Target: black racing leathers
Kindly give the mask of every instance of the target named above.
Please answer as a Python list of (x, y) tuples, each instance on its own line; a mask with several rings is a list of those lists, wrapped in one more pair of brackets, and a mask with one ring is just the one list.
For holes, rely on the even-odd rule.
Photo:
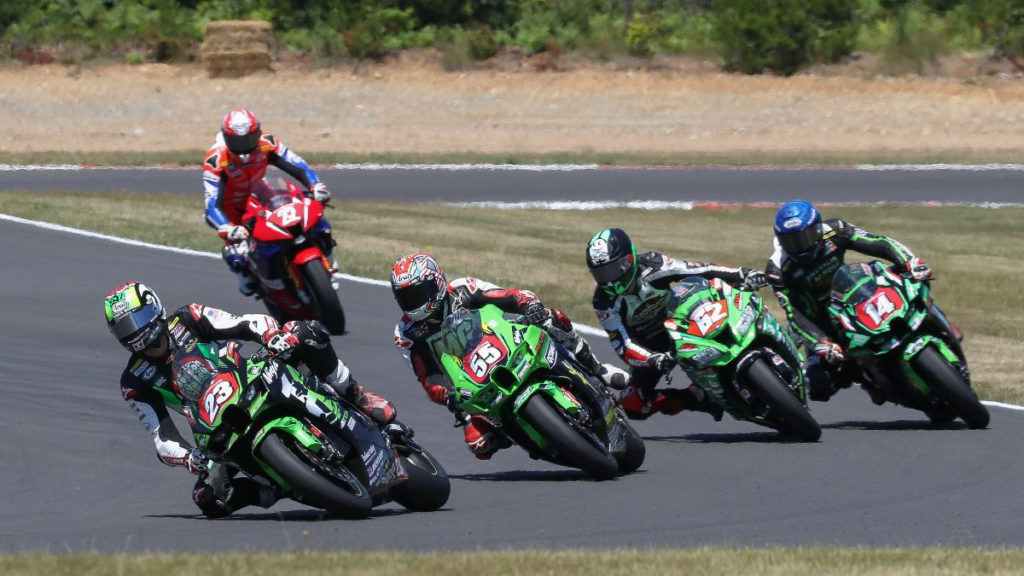
[[(182, 402), (172, 381), (173, 352), (177, 350), (189, 350), (195, 343), (229, 340), (261, 341), (264, 332), (278, 329), (278, 323), (269, 316), (258, 314), (236, 316), (225, 311), (194, 303), (178, 309), (166, 319), (169, 343), (167, 356), (153, 359), (141, 353), (133, 353), (121, 377), (121, 389), (123, 397), (153, 437), (159, 461), (171, 466), (186, 466), (193, 447), (181, 435), (170, 417), (170, 410), (183, 413)], [(201, 475), (193, 492), (193, 499), (207, 517), (223, 516), (243, 506), (261, 503), (258, 487), (254, 481), (246, 478), (232, 478), (234, 472), (220, 469), (225, 467), (218, 464), (207, 474)], [(293, 329), (300, 343), (289, 362), (306, 364), (313, 373), (322, 378), (331, 373), (339, 364), (327, 332), (315, 323), (297, 323)]]
[(810, 262), (798, 262), (787, 254), (775, 240), (774, 251), (767, 263), (765, 271), (768, 280), (790, 324), (790, 328), (802, 342), (811, 348), (823, 339), (834, 339), (834, 333), (828, 316), (827, 305), (833, 277), (838, 269), (843, 266), (846, 252), (850, 250), (903, 265), (914, 257), (910, 250), (899, 242), (886, 237), (873, 235), (841, 219), (831, 219), (823, 222), (822, 246)]
[(691, 276), (720, 279), (734, 285), (740, 285), (753, 270), (745, 267), (730, 267), (709, 263), (678, 260), (657, 252), (638, 253), (638, 273), (631, 289), (626, 294), (611, 296), (596, 286), (593, 298), (593, 307), (598, 320), (608, 334), (612, 347), (630, 368), (632, 385), (647, 393), (653, 389), (662, 376), (661, 372), (647, 366), (653, 353), (674, 353), (674, 346), (664, 326), (666, 300), (672, 283)]

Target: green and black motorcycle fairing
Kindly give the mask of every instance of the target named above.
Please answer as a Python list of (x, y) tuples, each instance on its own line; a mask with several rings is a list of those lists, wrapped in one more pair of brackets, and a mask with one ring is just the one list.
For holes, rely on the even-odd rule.
[(459, 409), (466, 414), (485, 416), (512, 441), (527, 451), (531, 457), (581, 469), (597, 480), (606, 479), (636, 470), (643, 462), (645, 451), (642, 439), (628, 423), (608, 390), (576, 361), (574, 357), (539, 327), (520, 323), (521, 318), (508, 319), (497, 306), (486, 305), (478, 310), (462, 309), (450, 315), (429, 342), (433, 352), (453, 384), (454, 395)]
[(930, 310), (929, 283), (898, 274), (883, 262), (875, 261), (844, 266), (834, 275), (828, 307), (832, 322), (854, 371), (853, 379), (882, 391), (888, 401), (925, 412), (932, 421), (946, 424), (959, 416), (971, 428), (985, 428), (989, 422), (989, 413), (971, 388), (968, 365), (959, 345)]
[(761, 298), (752, 292), (735, 288), (717, 279), (710, 280), (700, 277), (688, 277), (672, 285), (666, 304), (667, 319), (663, 323), (674, 344), (677, 362), (695, 384), (704, 390), (711, 400), (736, 419), (747, 421), (799, 436), (804, 441), (814, 442), (820, 438), (821, 428), (808, 410), (805, 384), (802, 373), (802, 358), (789, 335), (766, 309)]
[[(215, 461), (230, 463), (246, 474), (271, 483), (293, 500), (322, 509), (342, 518), (365, 518), (373, 507), (392, 500), (411, 510), (436, 510), (446, 503), (451, 488), (446, 472), (434, 457), (412, 440), (406, 429), (396, 434), (384, 433), (379, 426), (346, 400), (340, 398), (314, 378), (272, 357), (263, 348), (248, 359), (239, 354), (237, 341), (198, 345), (174, 352), (175, 383), (198, 448)], [(330, 412), (339, 424), (336, 429), (311, 416), (303, 407), (275, 400), (268, 391), (268, 383), (288, 389), (300, 401)]]

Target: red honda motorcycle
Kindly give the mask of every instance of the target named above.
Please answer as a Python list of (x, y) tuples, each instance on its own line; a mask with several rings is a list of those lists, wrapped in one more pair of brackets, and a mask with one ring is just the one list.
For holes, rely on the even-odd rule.
[(329, 222), (323, 218), (324, 204), (305, 196), (298, 185), (287, 180), (282, 187), (266, 186), (251, 195), (244, 220), (250, 227), (248, 259), (250, 268), (259, 281), (256, 298), (262, 299), (270, 314), (280, 321), (318, 319), (334, 336), (345, 333), (345, 316), (332, 277), (335, 270), (327, 257), (334, 245)]

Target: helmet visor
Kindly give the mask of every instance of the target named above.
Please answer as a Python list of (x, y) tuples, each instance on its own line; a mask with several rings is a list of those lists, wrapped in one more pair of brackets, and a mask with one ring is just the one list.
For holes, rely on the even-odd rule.
[(112, 334), (124, 345), (130, 349), (136, 351), (144, 349), (159, 332), (146, 333), (146, 329), (155, 323), (160, 317), (159, 313), (153, 306), (143, 306), (142, 308), (117, 318), (111, 328)]
[(232, 153), (242, 155), (252, 153), (258, 147), (261, 135), (260, 131), (257, 130), (244, 135), (234, 135), (224, 134), (225, 144)]
[(594, 279), (598, 284), (605, 285), (609, 285), (619, 281), (631, 271), (632, 263), (628, 257), (623, 257), (613, 261), (591, 268), (590, 271)]
[(395, 291), (395, 299), (400, 308), (405, 312), (412, 312), (437, 299), (438, 287), (436, 283), (432, 281), (427, 281), (401, 288)]
[(821, 225), (817, 224), (808, 227), (802, 230), (777, 235), (780, 246), (787, 252), (791, 254), (801, 254), (816, 246), (820, 239), (822, 234)]

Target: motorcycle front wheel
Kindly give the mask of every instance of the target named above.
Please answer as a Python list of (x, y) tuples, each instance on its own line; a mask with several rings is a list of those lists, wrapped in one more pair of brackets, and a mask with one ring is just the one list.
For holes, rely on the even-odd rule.
[(331, 334), (340, 335), (345, 333), (346, 322), (344, 312), (337, 293), (333, 288), (327, 271), (320, 260), (313, 260), (302, 265), (302, 275), (313, 304), (315, 315), (324, 325)]
[(771, 369), (764, 360), (759, 358), (751, 364), (746, 374), (747, 381), (750, 387), (763, 402), (768, 405), (772, 412), (782, 423), (784, 430), (795, 433), (805, 442), (815, 442), (819, 440), (821, 435), (821, 428), (805, 406), (798, 399), (775, 371)]
[(954, 367), (932, 346), (927, 346), (916, 356), (911, 361), (912, 366), (937, 396), (947, 403), (964, 421), (969, 428), (976, 429), (987, 428), (990, 417), (988, 410), (979, 400), (974, 392), (967, 384), (958, 370)]
[(602, 451), (566, 422), (562, 414), (549, 404), (542, 394), (534, 394), (520, 411), (521, 416), (543, 437), (557, 450), (559, 459), (571, 466), (581, 469), (597, 480), (603, 480), (615, 477), (619, 472), (619, 464), (607, 450)]
[(368, 517), (372, 508), (370, 493), (351, 472), (337, 464), (328, 465), (288, 436), (271, 432), (258, 447), (259, 456), (292, 486), (295, 499), (303, 503), (323, 509), (338, 517), (355, 519)]

